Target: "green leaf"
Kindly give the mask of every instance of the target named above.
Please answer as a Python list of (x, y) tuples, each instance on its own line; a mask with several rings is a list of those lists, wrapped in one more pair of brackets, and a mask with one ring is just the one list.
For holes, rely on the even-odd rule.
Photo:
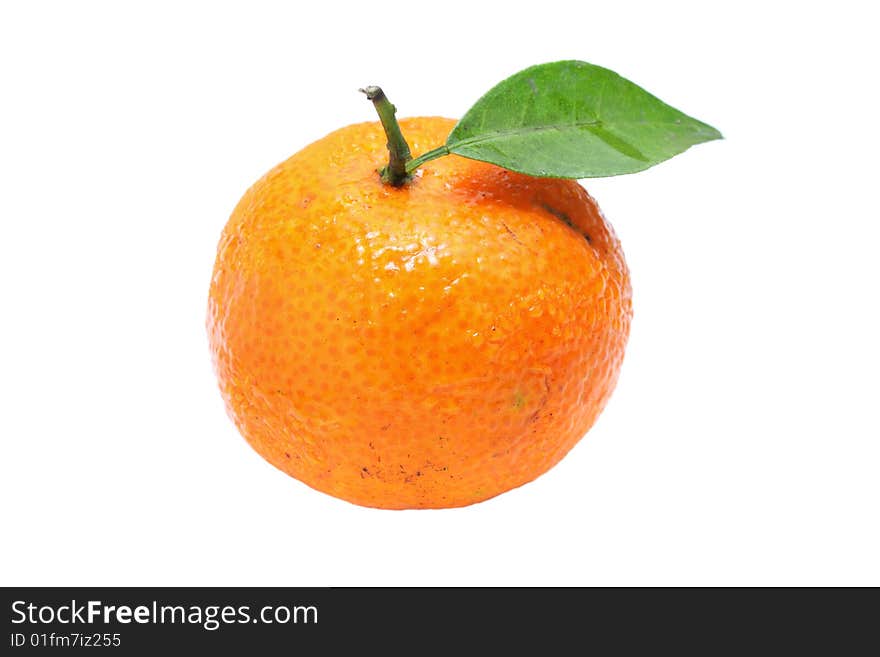
[(515, 171), (541, 177), (584, 178), (628, 174), (646, 169), (684, 151), (695, 144), (722, 138), (717, 130), (669, 106), (630, 81), (607, 69), (580, 61), (561, 61), (530, 67), (501, 82), (482, 97), (457, 124), (449, 136), (443, 150), (472, 159), (490, 162)]

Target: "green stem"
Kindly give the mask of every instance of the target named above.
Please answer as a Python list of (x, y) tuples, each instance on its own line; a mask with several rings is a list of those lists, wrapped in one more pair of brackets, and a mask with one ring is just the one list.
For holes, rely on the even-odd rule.
[(423, 164), (427, 162), (450, 154), (449, 148), (446, 144), (437, 148), (431, 150), (406, 163), (405, 169), (407, 174), (410, 174)]
[(380, 87), (376, 86), (369, 86), (361, 90), (374, 105), (386, 134), (389, 157), (389, 163), (379, 171), (383, 182), (396, 187), (401, 186), (409, 179), (410, 168), (406, 165), (412, 158), (410, 149), (401, 131), (395, 116), (396, 108), (389, 101)]

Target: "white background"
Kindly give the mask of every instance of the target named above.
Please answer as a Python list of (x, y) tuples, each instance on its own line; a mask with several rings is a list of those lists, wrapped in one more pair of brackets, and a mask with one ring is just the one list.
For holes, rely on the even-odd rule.
[[(407, 2), (385, 17), (378, 3), (4, 3), (0, 12), (0, 411), (0, 583), (7, 585), (695, 585), (880, 584), (878, 358), (878, 122), (876, 25), (856, 2), (798, 3), (452, 2)], [(210, 365), (204, 325), (207, 289), (219, 233), (241, 193), (270, 167), (335, 128), (375, 117), (357, 87), (381, 83), (403, 115), (461, 115), (488, 87), (530, 64), (568, 58), (582, 59), (614, 69), (686, 112), (720, 128), (727, 140), (704, 145), (643, 174), (585, 182), (619, 233), (632, 270), (636, 317), (619, 387), (597, 425), (560, 465), (535, 482), (482, 504), (458, 510), (390, 512), (360, 508), (318, 493), (270, 467), (245, 444), (225, 414)]]

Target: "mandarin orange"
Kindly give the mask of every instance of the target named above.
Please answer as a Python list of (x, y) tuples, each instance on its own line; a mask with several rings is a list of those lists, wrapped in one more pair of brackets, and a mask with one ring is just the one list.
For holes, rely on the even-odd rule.
[[(481, 501), (533, 480), (556, 464), (587, 432), (608, 400), (617, 379), (629, 330), (631, 311), (629, 274), (618, 239), (591, 197), (576, 181), (531, 177), (453, 155), (426, 163), (404, 187), (383, 185), (376, 171), (387, 161), (386, 138), (379, 122), (346, 126), (307, 147), (267, 173), (246, 192), (223, 230), (210, 287), (207, 325), (214, 365), (228, 412), (247, 442), (270, 463), (315, 489), (360, 505), (392, 509), (457, 507)], [(401, 126), (416, 153), (442, 143), (454, 125), (453, 120), (434, 117), (401, 120)]]

